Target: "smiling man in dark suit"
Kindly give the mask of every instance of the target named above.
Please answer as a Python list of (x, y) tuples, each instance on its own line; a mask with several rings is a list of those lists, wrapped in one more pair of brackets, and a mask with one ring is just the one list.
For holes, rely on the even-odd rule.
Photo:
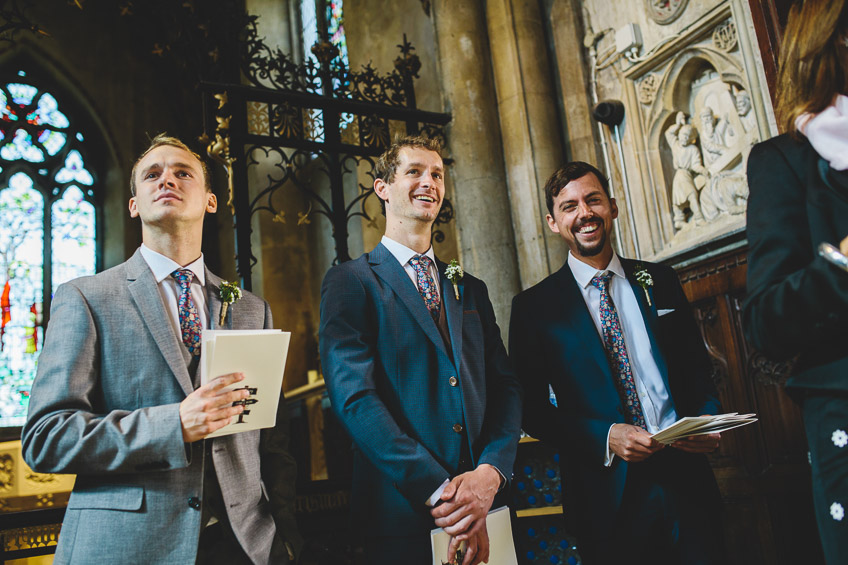
[(520, 431), (521, 405), (520, 387), (510, 368), (486, 287), (481, 281), (465, 273), (455, 289), (446, 275), (446, 265), (434, 257), (430, 233), (445, 196), (444, 169), (437, 141), (417, 137), (400, 138), (377, 162), (374, 190), (385, 206), (386, 233), (374, 250), (328, 271), (322, 287), (320, 345), (323, 369), (333, 408), (356, 444), (352, 500), (355, 526), (362, 530), (368, 564), (431, 564), (429, 531), (439, 525), (458, 540), (468, 539), (467, 564), (487, 559), (489, 546), (484, 517), (511, 473)]
[[(619, 208), (608, 192), (608, 181), (593, 165), (574, 161), (556, 172), (545, 185), (549, 229), (563, 237), (570, 250), (567, 263), (556, 273), (514, 298), (510, 330), (510, 353), (525, 391), (524, 428), (529, 434), (561, 449), (565, 516), (587, 565), (614, 563), (677, 563), (683, 565), (723, 563), (720, 499), (712, 472), (703, 454), (717, 449), (719, 434), (691, 437), (664, 448), (650, 436), (683, 416), (717, 413), (719, 403), (710, 377), (711, 365), (675, 271), (669, 267), (619, 258), (613, 251), (610, 236)], [(550, 389), (556, 394), (557, 406), (551, 404)]]

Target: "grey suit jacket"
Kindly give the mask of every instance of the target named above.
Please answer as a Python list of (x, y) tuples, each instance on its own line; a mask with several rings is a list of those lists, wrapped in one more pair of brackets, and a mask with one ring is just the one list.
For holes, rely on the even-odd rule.
[[(187, 366), (188, 354), (173, 330), (151, 271), (138, 251), (127, 262), (94, 276), (80, 278), (60, 286), (54, 297), (44, 348), (41, 354), (22, 440), (24, 458), (35, 471), (77, 474), (54, 563), (169, 563), (194, 563), (201, 523), (199, 500), (203, 489), (204, 442), (183, 443), (178, 405), (194, 388)], [(212, 454), (228, 517), (238, 540), (255, 563), (268, 563), (276, 530), (296, 544), (292, 509), (295, 465), (287, 451), (288, 423), (284, 412), (278, 415), (277, 429), (240, 433), (213, 440)], [(235, 329), (271, 327), (271, 312), (266, 302), (247, 292), (230, 310), (229, 326)], [(206, 270), (206, 288), (210, 323), (218, 322), (220, 279)]]

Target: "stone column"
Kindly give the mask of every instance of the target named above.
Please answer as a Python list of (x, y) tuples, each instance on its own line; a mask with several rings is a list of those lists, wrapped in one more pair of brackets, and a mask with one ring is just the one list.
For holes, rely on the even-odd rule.
[(538, 0), (486, 0), (486, 12), (503, 145), (521, 284), (522, 288), (532, 286), (560, 267), (566, 259), (567, 247), (558, 235), (550, 231), (544, 218), (547, 212), (543, 190), (547, 178), (565, 162), (557, 112), (557, 105), (545, 37), (545, 31)]
[(435, 0), (433, 4), (445, 107), (453, 115), (448, 130), (450, 156), (455, 160), (448, 172), (455, 189), (452, 196), (455, 209), (460, 261), (468, 272), (480, 278), (487, 284), (502, 333), (506, 336), (512, 297), (520, 290), (515, 244), (502, 152), (501, 138), (482, 1)]

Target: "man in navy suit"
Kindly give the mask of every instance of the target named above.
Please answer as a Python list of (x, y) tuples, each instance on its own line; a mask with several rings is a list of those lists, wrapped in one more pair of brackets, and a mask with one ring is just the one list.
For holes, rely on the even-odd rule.
[[(676, 563), (688, 565), (724, 562), (719, 497), (714, 478), (704, 454), (718, 448), (719, 434), (690, 437), (665, 448), (650, 436), (683, 416), (718, 413), (719, 405), (711, 378), (711, 365), (678, 278), (670, 267), (620, 258), (613, 252), (610, 237), (619, 208), (609, 195), (607, 179), (592, 165), (575, 161), (558, 170), (545, 185), (549, 229), (561, 235), (571, 251), (564, 267), (514, 299), (510, 330), (510, 353), (525, 391), (523, 428), (531, 435), (561, 449), (565, 517), (587, 565), (602, 563)], [(550, 390), (556, 395), (556, 407), (551, 401)]]
[(511, 473), (520, 432), (521, 389), (510, 367), (484, 282), (465, 274), (455, 287), (445, 274), (446, 265), (434, 257), (430, 231), (444, 199), (444, 168), (437, 141), (416, 137), (398, 139), (377, 162), (374, 189), (384, 206), (387, 232), (372, 252), (330, 269), (322, 285), (320, 347), (323, 369), (333, 407), (355, 444), (352, 505), (355, 525), (362, 529), (368, 564), (431, 564), (429, 530), (439, 526), (453, 536), (453, 544), (467, 540), (466, 565), (489, 559), (485, 517), (497, 492), (503, 489)]

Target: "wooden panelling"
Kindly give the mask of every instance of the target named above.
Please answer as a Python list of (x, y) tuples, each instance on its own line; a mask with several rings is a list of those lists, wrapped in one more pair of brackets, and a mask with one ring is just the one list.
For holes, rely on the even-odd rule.
[(741, 310), (744, 299), (747, 262), (745, 249), (711, 259), (681, 270), (679, 274), (713, 364), (713, 374), (724, 410), (758, 414), (759, 422), (724, 434), (720, 449), (710, 457), (724, 500), (726, 537), (733, 564), (823, 564), (812, 508), (807, 447), (799, 408), (787, 394), (782, 385), (791, 368), (786, 364), (772, 362), (747, 345), (741, 326)]

